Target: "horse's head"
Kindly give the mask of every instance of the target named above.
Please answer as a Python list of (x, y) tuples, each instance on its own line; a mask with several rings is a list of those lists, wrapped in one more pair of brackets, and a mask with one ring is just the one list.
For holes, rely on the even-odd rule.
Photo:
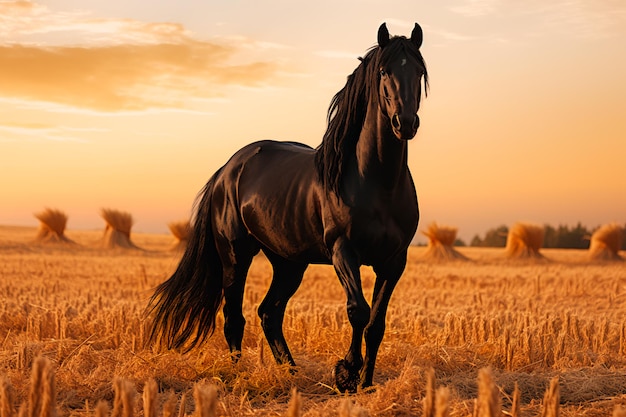
[(390, 121), (392, 131), (398, 139), (409, 140), (415, 136), (420, 123), (417, 113), (419, 109), (421, 97), (421, 89), (422, 77), (427, 84), (427, 74), (424, 62), (419, 49), (422, 43), (423, 36), (421, 27), (416, 23), (411, 35), (410, 39), (398, 36), (391, 38), (384, 22), (380, 27), (378, 33), (379, 57), (378, 61), (379, 83), (378, 91), (380, 108)]

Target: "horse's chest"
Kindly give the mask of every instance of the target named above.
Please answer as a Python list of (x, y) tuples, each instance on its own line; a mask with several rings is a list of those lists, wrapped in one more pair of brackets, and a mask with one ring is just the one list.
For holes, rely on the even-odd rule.
[(369, 191), (347, 195), (331, 204), (323, 207), (324, 242), (331, 252), (336, 240), (341, 237), (347, 238), (351, 245), (357, 253), (362, 263), (371, 265), (383, 263), (407, 248), (416, 232), (419, 214), (415, 193), (410, 187), (408, 192), (398, 194)]
[(350, 228), (350, 240), (355, 244), (361, 248), (361, 252), (372, 255), (394, 253), (407, 246), (415, 232), (416, 220), (409, 216), (389, 210), (382, 209), (370, 208), (355, 213), (353, 221)]

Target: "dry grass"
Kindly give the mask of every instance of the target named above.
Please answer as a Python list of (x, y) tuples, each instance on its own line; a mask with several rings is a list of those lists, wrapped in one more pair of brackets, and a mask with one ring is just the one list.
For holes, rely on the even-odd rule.
[[(392, 298), (374, 379), (377, 389), (344, 398), (332, 389), (332, 365), (346, 353), (350, 337), (344, 294), (331, 266), (310, 266), (301, 287), (286, 309), (285, 334), (300, 370), (294, 374), (274, 364), (255, 312), (270, 282), (271, 266), (262, 256), (254, 259), (245, 293), (244, 312), (247, 322), (241, 362), (233, 365), (220, 330), (203, 347), (184, 355), (157, 351), (142, 344), (149, 327), (142, 314), (153, 288), (175, 268), (180, 254), (170, 252), (171, 236), (135, 235), (134, 239), (149, 251), (112, 251), (96, 249), (88, 244), (97, 238), (97, 232), (66, 232), (78, 245), (71, 247), (30, 245), (34, 229), (0, 227), (0, 417), (31, 416), (31, 411), (39, 417), (60, 416), (136, 417), (235, 416), (464, 416), (498, 414), (498, 401), (503, 414), (527, 417), (543, 415), (578, 416), (621, 416), (626, 405), (626, 272), (625, 264), (589, 262), (586, 251), (545, 249), (550, 263), (513, 263), (500, 259), (501, 249), (459, 248), (473, 263), (430, 263), (419, 260), (427, 248), (411, 248), (405, 273)], [(361, 269), (366, 296), (372, 296), (374, 277), (370, 268)]]
[(191, 232), (190, 221), (187, 220), (183, 221), (169, 222), (168, 227), (173, 236), (174, 236), (175, 240), (172, 246), (172, 250), (183, 250), (187, 245), (189, 237)]
[(46, 208), (42, 211), (33, 215), (41, 222), (36, 237), (36, 242), (49, 243), (72, 243), (72, 241), (65, 236), (65, 231), (68, 219), (68, 216), (63, 212), (57, 209)]
[(539, 252), (543, 244), (544, 234), (544, 229), (542, 226), (526, 223), (515, 223), (510, 229), (507, 238), (505, 253), (508, 258), (519, 259), (542, 259), (544, 256)]
[(479, 371), (478, 378), (478, 397), (473, 415), (475, 417), (500, 417), (502, 413), (500, 394), (498, 388), (493, 379), (491, 368), (484, 368)]
[(101, 242), (101, 246), (104, 248), (126, 248), (135, 249), (138, 247), (131, 241), (131, 230), (134, 222), (131, 214), (126, 212), (110, 209), (101, 209), (101, 217), (105, 220), (106, 224), (104, 235)]
[(623, 228), (619, 225), (614, 223), (604, 225), (594, 232), (592, 236), (589, 251), (589, 255), (592, 260), (598, 260), (602, 261), (607, 260), (622, 260), (619, 253), (623, 240)]
[(425, 231), (421, 232), (428, 237), (428, 245), (427, 250), (423, 256), (424, 260), (440, 261), (459, 260), (466, 260), (467, 258), (453, 247), (456, 240), (457, 232), (457, 228), (439, 225), (435, 223), (431, 223)]
[(559, 417), (560, 411), (560, 395), (559, 378), (555, 377), (550, 381), (550, 385), (544, 396), (543, 405), (541, 415), (541, 417)]

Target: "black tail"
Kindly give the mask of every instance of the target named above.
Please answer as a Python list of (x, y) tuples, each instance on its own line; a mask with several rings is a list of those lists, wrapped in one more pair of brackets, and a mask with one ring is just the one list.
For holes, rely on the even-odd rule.
[(177, 349), (184, 348), (185, 352), (190, 350), (211, 335), (215, 328), (215, 320), (223, 298), (222, 265), (215, 244), (211, 219), (211, 201), (216, 173), (208, 182), (199, 195), (195, 219), (188, 245), (176, 270), (170, 278), (158, 286), (149, 302), (147, 312), (153, 314), (153, 325), (150, 336), (150, 344), (159, 341), (169, 349)]

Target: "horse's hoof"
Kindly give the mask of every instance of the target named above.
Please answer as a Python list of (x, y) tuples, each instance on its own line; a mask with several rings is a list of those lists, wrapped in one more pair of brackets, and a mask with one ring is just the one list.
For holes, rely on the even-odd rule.
[(348, 392), (349, 393), (356, 393), (359, 383), (359, 369), (351, 368), (345, 360), (339, 360), (335, 366), (334, 373), (336, 388), (342, 393)]

